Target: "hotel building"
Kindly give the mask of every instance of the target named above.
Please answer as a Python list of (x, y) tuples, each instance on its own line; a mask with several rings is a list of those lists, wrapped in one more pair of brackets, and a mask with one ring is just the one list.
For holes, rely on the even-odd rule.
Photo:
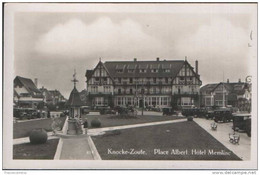
[(104, 62), (100, 61), (93, 70), (87, 70), (86, 73), (87, 93), (88, 105), (93, 107), (104, 106), (121, 106), (154, 107), (162, 108), (163, 107), (184, 107), (199, 106), (199, 92), (201, 84), (200, 76), (198, 73), (198, 61), (195, 62), (195, 69), (189, 64), (187, 60), (161, 60), (158, 58), (153, 61), (138, 61), (136, 58), (132, 61), (112, 61)]

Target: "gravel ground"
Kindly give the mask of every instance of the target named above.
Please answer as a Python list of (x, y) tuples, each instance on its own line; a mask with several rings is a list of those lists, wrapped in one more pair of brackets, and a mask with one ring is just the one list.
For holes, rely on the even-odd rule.
[(103, 160), (242, 160), (224, 146), (197, 124), (194, 122), (189, 122), (185, 121), (185, 122), (145, 127), (128, 129), (108, 132), (104, 135), (92, 137), (95, 144), (100, 155)]

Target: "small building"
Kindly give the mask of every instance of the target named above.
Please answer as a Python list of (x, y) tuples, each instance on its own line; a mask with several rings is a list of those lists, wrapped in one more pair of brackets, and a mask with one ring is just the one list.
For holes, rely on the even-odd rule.
[(80, 107), (85, 105), (84, 104), (82, 101), (81, 101), (79, 93), (75, 86), (74, 86), (73, 90), (71, 92), (68, 100), (65, 105), (70, 108), (70, 117), (73, 118), (80, 118), (81, 116), (81, 112)]
[(37, 87), (37, 78), (35, 84), (31, 79), (18, 76), (16, 76), (16, 78), (14, 80), (14, 102), (18, 108), (31, 108), (36, 109), (39, 104), (39, 103), (43, 103), (44, 98), (41, 92)]
[(230, 105), (234, 107), (238, 107), (241, 111), (246, 111), (250, 110), (251, 104), (251, 84), (245, 82), (241, 82), (241, 79), (237, 82), (229, 82), (229, 80), (226, 81), (228, 82), (222, 82), (218, 83), (208, 84), (202, 87), (201, 87), (200, 91), (201, 97), (201, 106), (225, 106)]

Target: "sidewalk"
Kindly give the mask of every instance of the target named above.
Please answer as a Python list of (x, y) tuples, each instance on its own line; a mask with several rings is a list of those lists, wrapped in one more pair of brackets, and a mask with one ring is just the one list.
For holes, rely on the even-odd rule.
[(233, 123), (232, 122), (228, 123), (219, 123), (216, 131), (211, 130), (210, 124), (214, 122), (213, 120), (208, 120), (200, 118), (194, 118), (194, 121), (210, 134), (215, 138), (227, 148), (232, 151), (239, 157), (243, 160), (250, 160), (251, 150), (251, 138), (246, 135), (248, 134), (244, 133), (238, 133), (240, 136), (240, 140), (239, 145), (235, 145), (229, 142), (229, 133), (233, 133), (232, 127)]
[(104, 128), (88, 129), (88, 133), (90, 136), (95, 135), (99, 133), (105, 132), (108, 131), (118, 130), (134, 128), (141, 127), (150, 126), (166, 124), (182, 122), (187, 121), (187, 119), (180, 119), (176, 120), (163, 121), (155, 122), (146, 123), (136, 124), (126, 125), (120, 126), (108, 127)]
[(71, 138), (67, 139), (61, 138), (63, 140), (63, 144), (59, 160), (94, 160), (93, 152), (92, 152), (88, 142), (88, 139), (86, 138)]

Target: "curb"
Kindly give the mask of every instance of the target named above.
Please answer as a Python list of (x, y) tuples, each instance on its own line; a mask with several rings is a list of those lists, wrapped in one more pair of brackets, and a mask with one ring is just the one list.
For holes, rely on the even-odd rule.
[[(63, 141), (62, 138), (60, 138), (58, 144), (57, 148), (55, 153), (54, 160), (59, 160), (60, 158), (63, 145)], [(67, 131), (68, 123), (67, 125), (68, 121), (67, 123), (68, 117), (69, 116), (67, 116), (63, 126), (62, 132), (63, 134)]]
[(102, 160), (98, 152), (92, 139), (91, 136), (88, 136), (87, 138), (89, 146), (90, 146), (91, 151), (94, 158), (94, 160)]

